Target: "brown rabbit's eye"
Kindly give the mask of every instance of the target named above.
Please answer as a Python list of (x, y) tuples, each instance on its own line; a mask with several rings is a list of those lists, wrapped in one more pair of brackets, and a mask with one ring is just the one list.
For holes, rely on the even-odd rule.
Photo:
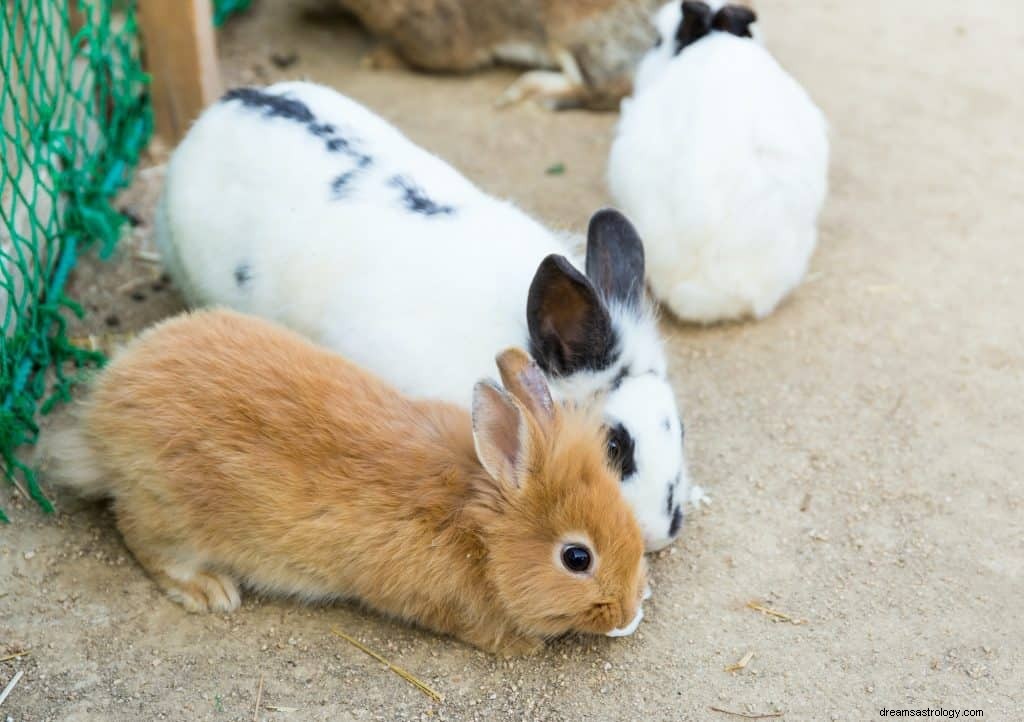
[(562, 551), (561, 558), (563, 563), (567, 569), (573, 572), (580, 573), (588, 571), (592, 563), (592, 556), (590, 551), (585, 546), (573, 544), (565, 546)]

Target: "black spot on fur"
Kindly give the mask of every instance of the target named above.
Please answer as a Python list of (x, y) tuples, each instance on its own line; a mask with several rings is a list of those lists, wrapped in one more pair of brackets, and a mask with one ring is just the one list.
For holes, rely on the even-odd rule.
[(669, 486), (669, 489), (666, 506), (666, 514), (672, 514), (674, 506), (674, 494), (676, 486), (673, 484)]
[(333, 135), (336, 131), (335, 127), (328, 123), (311, 123), (309, 126), (309, 131), (314, 135), (318, 137), (324, 137)]
[(336, 152), (347, 151), (349, 148), (349, 144), (345, 139), (338, 137), (333, 137), (328, 139), (325, 145), (326, 149), (331, 152)]
[(615, 391), (619, 389), (625, 379), (630, 375), (630, 371), (629, 367), (624, 367), (612, 380), (609, 386), (610, 391)]
[(250, 265), (247, 263), (240, 263), (235, 269), (233, 274), (236, 284), (239, 288), (244, 288), (252, 278), (252, 271)]
[(222, 103), (237, 100), (247, 107), (261, 110), (265, 118), (278, 117), (305, 124), (313, 122), (314, 116), (307, 106), (300, 101), (280, 95), (271, 94), (257, 88), (247, 87), (240, 87), (228, 91), (222, 98)]
[(671, 421), (668, 417), (663, 420), (663, 428), (667, 431), (671, 432), (672, 425)]
[(619, 472), (624, 482), (635, 474), (637, 470), (635, 459), (635, 442), (633, 438), (621, 423), (609, 428), (607, 434), (607, 453), (611, 466)]
[(334, 126), (312, 124), (309, 129), (318, 137), (325, 138), (325, 147), (328, 152), (335, 153), (341, 153), (353, 159), (360, 168), (368, 167), (373, 161), (372, 157), (357, 150), (351, 140), (338, 135)]
[(357, 177), (359, 173), (358, 169), (353, 169), (339, 175), (332, 180), (330, 184), (331, 196), (333, 200), (339, 200), (345, 197), (351, 188), (352, 182)]
[(451, 215), (456, 211), (452, 206), (439, 204), (426, 195), (425, 191), (408, 178), (403, 176), (394, 176), (389, 181), (389, 185), (399, 188), (403, 191), (402, 201), (410, 211), (427, 216), (444, 215)]
[(223, 96), (222, 102), (238, 100), (248, 107), (263, 111), (263, 116), (269, 118), (277, 117), (284, 118), (305, 126), (312, 135), (325, 141), (325, 147), (328, 152), (345, 154), (354, 160), (360, 168), (368, 167), (372, 162), (372, 157), (358, 150), (354, 140), (340, 135), (336, 126), (330, 123), (319, 122), (307, 106), (299, 100), (281, 95), (275, 95), (256, 88), (243, 87), (231, 90)]
[(683, 515), (681, 507), (677, 506), (672, 514), (672, 517), (669, 530), (669, 536), (674, 537), (678, 534), (683, 520)]

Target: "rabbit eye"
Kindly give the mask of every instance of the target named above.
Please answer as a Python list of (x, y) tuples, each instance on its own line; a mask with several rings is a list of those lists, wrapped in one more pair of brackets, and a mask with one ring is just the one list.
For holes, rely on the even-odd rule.
[(614, 470), (618, 471), (622, 478), (625, 479), (633, 475), (637, 470), (634, 456), (635, 448), (634, 440), (624, 426), (620, 423), (607, 429), (606, 446), (607, 456), (611, 466)]
[(561, 556), (562, 562), (568, 570), (576, 573), (580, 573), (588, 571), (592, 564), (592, 556), (590, 551), (587, 547), (577, 544), (573, 544), (564, 546)]

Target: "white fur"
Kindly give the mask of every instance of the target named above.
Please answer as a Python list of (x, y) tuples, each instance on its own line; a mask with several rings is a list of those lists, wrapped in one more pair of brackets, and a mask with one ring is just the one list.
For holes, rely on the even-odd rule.
[[(301, 100), (321, 124), (330, 123), (353, 151), (328, 153), (324, 139), (292, 119), (265, 116), (238, 101), (216, 103), (201, 116), (173, 156), (157, 221), (158, 243), (168, 268), (192, 305), (222, 305), (277, 320), (338, 351), (412, 395), (444, 398), (468, 407), (474, 382), (492, 372), (495, 353), (511, 345), (529, 347), (525, 299), (540, 261), (549, 254), (570, 255), (567, 243), (511, 204), (486, 195), (446, 163), (410, 142), (397, 129), (355, 102), (326, 87), (305, 83), (282, 83), (264, 91)], [(613, 312), (622, 353), (612, 369), (549, 379), (556, 397), (583, 402), (606, 397), (609, 410), (636, 438), (638, 474), (623, 484), (652, 550), (671, 541), (664, 498), (670, 482), (678, 476), (689, 486), (679, 436), (647, 435), (653, 412), (669, 414), (678, 429), (679, 421), (654, 318), (646, 313)], [(391, 183), (397, 174), (417, 184), (435, 203), (456, 209), (452, 214), (421, 215), (403, 206), (403, 191)], [(332, 198), (331, 181), (347, 171), (357, 174), (342, 198)], [(602, 392), (627, 365), (634, 373), (605, 397)], [(234, 272), (244, 266), (252, 279), (239, 287)], [(372, 162), (359, 170), (360, 154), (372, 157)]]
[(636, 74), (634, 96), (623, 103), (622, 115), (610, 156), (608, 176), (612, 196), (637, 227), (646, 243), (649, 282), (655, 295), (681, 319), (705, 323), (766, 315), (801, 281), (817, 241), (817, 219), (827, 192), (828, 141), (826, 119), (806, 93), (763, 47), (755, 28), (753, 40), (714, 31), (674, 54), (674, 36), (682, 15), (679, 2), (665, 5), (654, 18), (663, 42), (643, 57)]

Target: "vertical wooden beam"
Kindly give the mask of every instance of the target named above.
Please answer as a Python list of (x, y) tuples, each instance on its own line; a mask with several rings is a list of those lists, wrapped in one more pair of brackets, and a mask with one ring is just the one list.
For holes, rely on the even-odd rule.
[(168, 144), (176, 144), (205, 107), (220, 95), (220, 80), (210, 0), (139, 0), (139, 17), (146, 68), (152, 78), (151, 88), (157, 132)]

